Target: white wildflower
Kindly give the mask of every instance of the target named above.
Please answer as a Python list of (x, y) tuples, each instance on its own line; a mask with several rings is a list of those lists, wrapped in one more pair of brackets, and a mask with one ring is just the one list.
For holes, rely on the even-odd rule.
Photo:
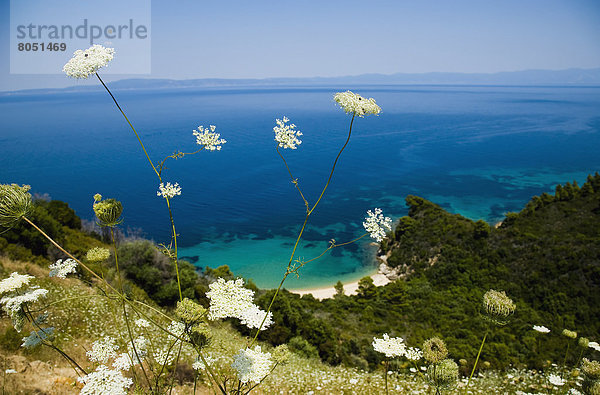
[(150, 325), (150, 323), (146, 320), (142, 318), (135, 320), (135, 325), (141, 328), (148, 328)]
[(237, 355), (234, 356), (234, 361), (231, 366), (238, 372), (238, 377), (241, 382), (244, 383), (251, 381), (255, 383), (260, 383), (263, 378), (269, 373), (273, 363), (271, 360), (271, 354), (261, 352), (261, 346), (255, 346), (254, 350), (250, 349), (240, 350)]
[(358, 383), (358, 379), (354, 378), (353, 378), (349, 380), (349, 383), (352, 385), (354, 385)]
[(7, 374), (14, 374), (18, 372), (14, 369), (6, 369), (5, 372)]
[(392, 220), (388, 217), (384, 217), (382, 214), (382, 210), (378, 208), (375, 208), (373, 213), (370, 209), (367, 212), (367, 216), (363, 225), (365, 229), (370, 235), (374, 239), (378, 242), (381, 242), (386, 236), (386, 229), (391, 232), (391, 228)]
[(552, 384), (556, 386), (561, 386), (565, 384), (565, 381), (559, 376), (554, 374), (550, 374), (548, 377), (548, 381)]
[(534, 330), (541, 333), (549, 333), (550, 331), (551, 330), (544, 326), (533, 325), (533, 330)]
[(215, 132), (217, 126), (211, 125), (205, 130), (203, 126), (199, 126), (198, 129), (193, 131), (194, 136), (196, 136), (196, 144), (201, 145), (206, 149), (212, 151), (217, 150), (221, 150), (221, 145), (226, 143), (227, 141), (223, 139), (220, 139), (220, 134)]
[(114, 57), (114, 48), (106, 48), (97, 44), (85, 50), (79, 50), (75, 51), (73, 57), (67, 62), (63, 68), (63, 71), (70, 77), (80, 79), (86, 79), (102, 67), (106, 66)]
[(182, 339), (184, 340), (188, 340), (188, 336), (185, 332), (185, 326), (186, 325), (181, 322), (172, 321), (168, 327), (167, 326), (167, 330), (177, 337)]
[(272, 314), (270, 311), (268, 314), (257, 306), (253, 304), (248, 308), (240, 312), (238, 316), (242, 324), (246, 326), (251, 329), (258, 329), (263, 321), (264, 319), (264, 324), (262, 325), (262, 329), (269, 327), (273, 323), (272, 318)]
[(408, 359), (413, 361), (417, 361), (421, 359), (423, 356), (423, 352), (418, 348), (414, 347), (410, 347), (405, 350), (404, 356)]
[(85, 384), (80, 393), (84, 395), (96, 395), (100, 394), (123, 395), (127, 395), (127, 390), (133, 383), (132, 379), (124, 377), (120, 371), (116, 370), (110, 370), (106, 365), (100, 365), (95, 371), (77, 380)]
[(69, 258), (63, 261), (62, 259), (57, 260), (55, 263), (50, 265), (49, 268), (51, 269), (49, 273), (49, 277), (56, 277), (64, 279), (70, 273), (74, 273), (78, 263), (74, 260)]
[(600, 352), (600, 345), (599, 343), (594, 341), (590, 341), (588, 345), (588, 347), (589, 347), (595, 350)]
[(133, 345), (135, 345), (135, 351), (134, 351), (133, 347), (131, 343), (129, 343), (128, 350), (128, 351), (130, 355), (135, 355), (136, 350), (139, 357), (143, 358), (147, 355), (149, 342), (145, 337), (141, 336), (140, 336), (133, 340)]
[(92, 345), (92, 350), (86, 352), (86, 354), (89, 360), (93, 362), (98, 362), (104, 364), (110, 359), (116, 357), (116, 351), (119, 347), (115, 343), (115, 339), (107, 335), (104, 339), (95, 341)]
[(94, 247), (88, 251), (86, 255), (86, 259), (91, 262), (100, 262), (104, 261), (110, 257), (110, 250), (106, 248), (100, 247)]
[(207, 363), (209, 367), (212, 366), (217, 360), (218, 359), (212, 357), (209, 355), (203, 358), (206, 362), (206, 365), (202, 359), (198, 358), (192, 365), (192, 368), (197, 371), (201, 370), (205, 370), (206, 368)]
[(16, 273), (18, 272), (14, 272), (7, 278), (3, 279), (0, 283), (0, 294), (14, 291), (20, 288), (24, 285), (29, 284), (29, 281), (35, 277), (28, 275), (23, 275)]
[(169, 353), (167, 350), (162, 349), (155, 351), (153, 354), (154, 359), (157, 364), (161, 366), (167, 366), (172, 364), (174, 360), (175, 356), (174, 353)]
[(231, 317), (239, 317), (241, 312), (252, 307), (253, 303), (253, 299), (254, 291), (243, 287), (244, 283), (243, 279), (225, 281), (223, 278), (219, 278), (218, 280), (209, 285), (210, 290), (205, 294), (210, 300), (208, 319), (212, 320)]
[(169, 198), (170, 199), (178, 195), (181, 195), (181, 189), (178, 183), (173, 184), (173, 185), (169, 182), (168, 181), (166, 185), (163, 184), (165, 183), (160, 183), (159, 187), (159, 191), (157, 191), (157, 196), (161, 196), (165, 198)]
[(382, 353), (389, 358), (398, 357), (404, 355), (406, 348), (405, 344), (403, 339), (398, 337), (394, 338), (390, 338), (388, 334), (384, 334), (382, 339), (375, 338), (372, 344), (375, 350), (376, 351)]
[(127, 353), (122, 353), (116, 358), (115, 359), (113, 363), (113, 367), (116, 369), (126, 371), (130, 369), (133, 364), (132, 357), (132, 356)]
[(279, 146), (285, 149), (289, 148), (291, 149), (295, 149), (298, 147), (295, 145), (299, 145), (303, 142), (296, 137), (302, 136), (302, 132), (295, 130), (296, 126), (295, 124), (285, 124), (290, 120), (284, 116), (283, 120), (277, 119), (276, 120), (277, 125), (273, 129), (275, 133), (275, 141), (277, 141)]
[(335, 93), (334, 99), (346, 113), (350, 113), (361, 117), (371, 114), (377, 115), (381, 112), (381, 108), (378, 106), (373, 98), (366, 99), (361, 96), (350, 91)]
[(48, 290), (40, 288), (31, 288), (26, 292), (20, 295), (3, 297), (0, 301), (0, 304), (4, 304), (5, 311), (9, 314), (17, 312), (21, 310), (21, 305), (24, 303), (29, 303), (36, 302), (40, 298), (45, 296), (48, 292)]

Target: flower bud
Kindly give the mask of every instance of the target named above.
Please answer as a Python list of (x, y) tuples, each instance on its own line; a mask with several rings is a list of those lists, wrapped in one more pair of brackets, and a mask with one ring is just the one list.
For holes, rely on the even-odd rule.
[(562, 331), (562, 335), (568, 338), (574, 339), (577, 338), (577, 332), (566, 329), (565, 329)]
[(88, 251), (86, 255), (86, 259), (91, 262), (102, 262), (109, 258), (110, 257), (110, 253), (109, 249), (101, 247), (94, 247)]
[(30, 186), (26, 185), (22, 186), (18, 186), (17, 184), (0, 184), (0, 227), (11, 228), (23, 217), (29, 215), (32, 209), (32, 198), (30, 193), (28, 193)]
[(98, 196), (101, 200), (101, 196), (98, 193), (94, 198), (95, 202), (93, 206), (94, 211), (98, 219), (98, 223), (100, 226), (113, 227), (123, 222), (121, 216), (123, 209), (121, 202), (114, 199), (107, 199), (103, 201), (97, 199)]
[(192, 327), (189, 333), (189, 337), (192, 344), (198, 348), (202, 348), (208, 345), (211, 339), (211, 335), (210, 328), (208, 324), (203, 322), (200, 322)]
[(448, 389), (454, 386), (457, 382), (459, 373), (458, 370), (458, 366), (452, 359), (444, 359), (438, 363), (429, 365), (427, 371), (427, 376), (429, 383), (438, 389)]
[(205, 316), (207, 312), (205, 308), (198, 304), (188, 298), (186, 298), (177, 303), (175, 313), (179, 320), (187, 325), (192, 325), (197, 323), (201, 321)]
[(587, 348), (589, 345), (589, 339), (584, 337), (580, 337), (578, 341), (578, 345), (583, 348)]
[(592, 380), (596, 380), (600, 379), (600, 363), (597, 361), (591, 361), (586, 358), (583, 358), (581, 365), (581, 370), (585, 375), (588, 378)]
[(423, 355), (426, 360), (431, 363), (437, 363), (443, 360), (447, 357), (448, 353), (446, 346), (443, 340), (439, 338), (435, 337), (425, 341), (423, 345)]
[(274, 349), (272, 353), (272, 357), (275, 362), (279, 364), (286, 364), (288, 361), (290, 356), (290, 352), (287, 346), (288, 345), (283, 344), (278, 346)]
[(490, 290), (484, 294), (483, 301), (483, 312), (485, 318), (498, 325), (506, 325), (508, 322), (508, 317), (514, 313), (516, 307), (513, 301), (508, 297), (506, 295), (504, 291), (500, 292), (494, 290)]

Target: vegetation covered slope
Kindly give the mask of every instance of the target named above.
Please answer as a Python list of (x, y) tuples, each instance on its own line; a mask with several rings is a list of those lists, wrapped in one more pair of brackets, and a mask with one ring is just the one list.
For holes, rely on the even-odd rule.
[[(373, 369), (380, 365), (381, 357), (370, 345), (374, 337), (386, 333), (404, 338), (409, 346), (420, 346), (428, 337), (439, 336), (447, 341), (452, 359), (467, 359), (464, 371), (471, 365), (487, 326), (480, 316), (482, 296), (489, 289), (505, 291), (517, 303), (517, 311), (510, 323), (491, 332), (481, 358), (496, 367), (511, 365), (543, 366), (547, 360), (563, 361), (566, 339), (558, 335), (565, 328), (578, 331), (580, 335), (596, 341), (600, 339), (600, 175), (595, 174), (580, 188), (576, 183), (557, 187), (555, 196), (545, 194), (533, 198), (520, 213), (509, 213), (501, 226), (495, 228), (482, 221), (474, 222), (459, 215), (451, 214), (427, 200), (414, 196), (407, 197), (408, 216), (401, 218), (395, 230), (381, 245), (381, 252), (387, 255), (387, 263), (400, 274), (400, 278), (384, 287), (375, 287), (369, 277), (361, 279), (358, 295), (347, 296), (340, 293), (333, 299), (320, 302), (308, 295), (303, 297), (283, 291), (273, 305), (275, 325), (260, 334), (262, 340), (275, 344), (288, 343), (292, 349), (305, 356), (316, 356), (333, 365), (342, 363), (365, 369)], [(172, 306), (177, 297), (174, 272), (164, 256), (148, 241), (137, 240), (120, 242), (121, 266), (127, 278), (161, 306)], [(103, 244), (101, 235), (81, 232), (79, 219), (65, 203), (37, 201), (34, 220), (77, 255), (83, 257), (88, 248)], [(44, 266), (60, 255), (23, 224), (0, 236), (0, 252), (14, 259), (35, 262)], [(180, 267), (184, 295), (207, 305), (204, 294), (208, 284), (218, 277), (233, 278), (228, 268), (197, 270), (190, 264), (181, 262)], [(259, 291), (257, 303), (266, 309), (274, 291)], [(540, 335), (532, 330), (533, 324), (547, 326), (553, 331), (540, 342)], [(580, 354), (574, 351), (567, 360), (574, 364)], [(244, 334), (246, 330), (240, 326), (238, 330)]]
[[(352, 296), (337, 295), (335, 299), (319, 302), (311, 298), (287, 294), (275, 303), (276, 325), (264, 334), (275, 342), (288, 341), (299, 335), (316, 347), (322, 359), (332, 363), (343, 362), (357, 366), (375, 367), (381, 358), (370, 347), (373, 336), (386, 332), (404, 337), (409, 345), (418, 346), (427, 338), (436, 335), (446, 339), (453, 359), (466, 358), (471, 365), (487, 326), (480, 316), (483, 294), (490, 289), (505, 291), (517, 303), (517, 311), (509, 325), (492, 331), (482, 355), (483, 360), (499, 368), (512, 364), (540, 367), (549, 359), (556, 362), (564, 356), (566, 338), (557, 336), (565, 327), (597, 341), (600, 335), (600, 175), (595, 174), (580, 189), (576, 183), (557, 187), (555, 196), (545, 194), (533, 198), (520, 213), (509, 213), (499, 227), (495, 228), (482, 221), (475, 222), (458, 215), (448, 213), (440, 207), (420, 197), (408, 196), (406, 200), (409, 210), (408, 216), (402, 218), (390, 238), (382, 243), (382, 252), (388, 256), (387, 263), (402, 275), (400, 279), (384, 287), (377, 288), (367, 279), (362, 280), (358, 295)], [(545, 325), (554, 332), (539, 344), (539, 334), (532, 330), (532, 325)], [(575, 363), (578, 351), (567, 359)]]

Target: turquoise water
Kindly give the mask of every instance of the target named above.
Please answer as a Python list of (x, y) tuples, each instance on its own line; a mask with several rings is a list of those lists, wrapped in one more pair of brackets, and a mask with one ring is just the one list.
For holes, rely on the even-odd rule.
[[(365, 96), (374, 97), (384, 110), (380, 116), (355, 120), (351, 142), (342, 156), (332, 182), (320, 206), (315, 211), (296, 257), (308, 260), (324, 251), (330, 238), (342, 243), (360, 235), (365, 211), (377, 206), (394, 219), (406, 214), (405, 195), (417, 194), (462, 215), (495, 223), (508, 211), (518, 210), (534, 195), (553, 190), (556, 184), (576, 180), (581, 184), (589, 172), (600, 171), (600, 87), (563, 87), (365, 86), (349, 88)], [(157, 161), (177, 150), (194, 150), (193, 128), (212, 123), (227, 141), (221, 152), (206, 152), (169, 163), (163, 179), (181, 184), (183, 194), (173, 199), (174, 213), (181, 244), (181, 255), (199, 266), (229, 265), (236, 274), (252, 278), (260, 287), (276, 287), (289, 259), (291, 248), (304, 217), (305, 208), (274, 148), (272, 129), (276, 119), (287, 115), (304, 134), (299, 150), (286, 151), (286, 158), (309, 201), (314, 202), (324, 184), (335, 155), (345, 139), (350, 118), (337, 108), (331, 97), (338, 89), (327, 87), (158, 91), (119, 91), (115, 93), (148, 148), (150, 156)], [(95, 192), (124, 201), (124, 228), (139, 228), (145, 236), (159, 243), (169, 241), (168, 215), (162, 199), (156, 196), (157, 182), (135, 138), (105, 92), (0, 96), (0, 112), (3, 122), (0, 144), (3, 160), (0, 181), (31, 184), (34, 192), (69, 202), (82, 218), (92, 219), (91, 199)], [(287, 288), (307, 288), (357, 279), (374, 270), (373, 248), (368, 240), (336, 250), (302, 268), (300, 279), (290, 279)]]

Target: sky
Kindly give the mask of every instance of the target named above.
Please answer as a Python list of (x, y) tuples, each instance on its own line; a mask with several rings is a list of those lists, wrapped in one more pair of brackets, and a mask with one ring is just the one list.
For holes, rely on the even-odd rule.
[[(596, 0), (438, 0), (303, 1), (223, 0), (219, 1), (187, 0), (170, 1), (130, 0), (107, 2), (83, 2), (79, 0), (12, 0), (18, 3), (19, 16), (39, 24), (59, 23), (52, 18), (79, 21), (83, 17), (100, 20), (105, 24), (134, 17), (148, 24), (148, 36), (139, 49), (117, 51), (112, 74), (107, 70), (107, 81), (128, 78), (250, 78), (340, 76), (374, 73), (477, 72), (486, 73), (535, 69), (600, 68), (600, 1)], [(11, 74), (11, 56), (26, 56), (11, 53), (18, 43), (10, 40), (16, 15), (11, 16), (10, 0), (0, 0), (0, 49), (3, 53), (0, 64), (0, 91), (80, 85), (94, 82), (70, 80), (61, 73), (60, 66), (44, 67), (49, 55), (15, 65)], [(69, 48), (62, 54), (54, 54), (64, 65), (76, 48)], [(67, 10), (53, 13), (45, 10), (48, 4), (61, 4)], [(25, 66), (37, 67), (46, 74), (16, 74), (30, 69)], [(77, 8), (76, 4), (90, 5), (88, 11)]]

